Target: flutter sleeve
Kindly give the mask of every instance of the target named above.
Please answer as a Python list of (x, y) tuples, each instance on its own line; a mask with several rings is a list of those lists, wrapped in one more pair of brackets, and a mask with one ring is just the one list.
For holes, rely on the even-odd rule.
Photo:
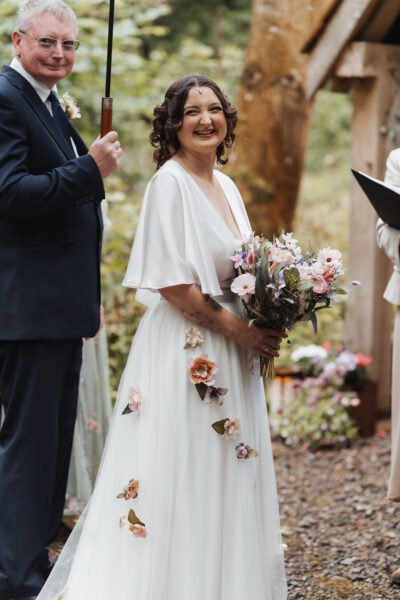
[[(197, 231), (192, 231), (193, 223), (191, 201), (187, 196), (187, 190), (175, 173), (167, 170), (161, 170), (152, 178), (146, 189), (130, 259), (123, 283), (124, 286), (138, 289), (136, 297), (138, 301), (150, 306), (158, 299), (158, 290), (173, 285), (198, 283), (205, 293), (220, 293), (219, 283), (211, 264), (208, 270), (204, 269), (196, 257), (204, 257), (205, 249), (196, 246), (206, 242)], [(199, 244), (192, 245), (194, 240), (199, 240)]]

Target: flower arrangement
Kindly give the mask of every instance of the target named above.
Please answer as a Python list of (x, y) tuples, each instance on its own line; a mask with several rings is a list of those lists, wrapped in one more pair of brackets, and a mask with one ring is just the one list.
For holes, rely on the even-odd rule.
[(298, 347), (291, 355), (292, 360), (302, 368), (304, 374), (309, 377), (317, 377), (322, 374), (332, 378), (337, 378), (341, 381), (342, 385), (357, 385), (362, 383), (368, 378), (368, 368), (373, 362), (372, 357), (367, 356), (360, 352), (354, 353), (346, 349), (342, 346), (339, 346), (336, 354), (327, 351), (332, 349), (329, 342), (325, 342), (321, 347), (313, 344)]
[[(263, 236), (257, 236), (253, 233), (246, 239), (237, 240), (237, 249), (231, 258), (234, 262), (236, 275), (230, 289), (241, 297), (249, 321), (258, 325), (278, 330), (291, 329), (296, 322), (310, 320), (317, 333), (317, 311), (329, 307), (332, 301), (337, 301), (336, 295), (347, 294), (344, 290), (336, 286), (336, 280), (343, 272), (341, 254), (338, 250), (327, 248), (314, 252), (310, 247), (305, 253), (291, 233), (283, 234), (271, 242)], [(261, 374), (273, 377), (273, 362), (261, 357)]]
[(273, 438), (281, 440), (286, 446), (299, 447), (305, 450), (315, 451), (322, 448), (344, 447), (349, 445), (358, 438), (358, 429), (348, 411), (348, 407), (360, 405), (360, 399), (355, 392), (341, 390), (341, 384), (343, 380), (323, 372), (319, 377), (309, 377), (295, 380), (292, 398), (286, 401), (276, 412), (271, 415), (271, 433)]

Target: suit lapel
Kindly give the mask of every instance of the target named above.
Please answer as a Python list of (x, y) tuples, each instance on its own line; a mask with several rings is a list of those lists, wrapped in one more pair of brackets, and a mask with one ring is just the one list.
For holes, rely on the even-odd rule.
[(67, 158), (71, 159), (75, 157), (71, 143), (66, 139), (58, 127), (49, 111), (30, 84), (27, 81), (26, 84), (22, 90), (22, 94), (44, 126), (52, 136)]
[[(52, 116), (30, 83), (16, 71), (9, 67), (3, 67), (2, 74), (8, 78), (11, 83), (21, 91), (22, 95), (26, 101), (68, 159), (76, 158), (71, 144), (60, 131)], [(75, 131), (70, 123), (68, 123), (71, 130), (71, 136)]]

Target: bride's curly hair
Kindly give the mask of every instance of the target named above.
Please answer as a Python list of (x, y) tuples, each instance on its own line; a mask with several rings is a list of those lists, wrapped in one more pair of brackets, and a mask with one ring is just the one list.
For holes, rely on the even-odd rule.
[(237, 122), (237, 108), (232, 105), (228, 98), (214, 81), (205, 75), (197, 74), (192, 74), (175, 81), (168, 89), (161, 105), (156, 106), (153, 112), (153, 129), (149, 137), (151, 145), (156, 148), (153, 154), (153, 160), (156, 164), (158, 169), (179, 150), (180, 145), (177, 134), (182, 126), (184, 107), (189, 90), (194, 87), (210, 87), (221, 102), (227, 123), (227, 133), (224, 139), (217, 148), (216, 157), (218, 164), (227, 164), (227, 159), (222, 159), (227, 147), (231, 147), (235, 138), (234, 130)]

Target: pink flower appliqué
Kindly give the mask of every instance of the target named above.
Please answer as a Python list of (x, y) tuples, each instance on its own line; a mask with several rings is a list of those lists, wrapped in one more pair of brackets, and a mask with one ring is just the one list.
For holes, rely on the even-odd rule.
[(193, 348), (197, 347), (197, 346), (202, 344), (204, 341), (204, 337), (201, 332), (198, 328), (193, 328), (192, 326), (186, 333), (186, 343), (184, 347), (184, 349)]
[(142, 398), (141, 391), (139, 387), (130, 387), (128, 394), (128, 403), (124, 410), (122, 414), (129, 414), (133, 412), (139, 413), (141, 408), (142, 402)]
[(239, 459), (247, 459), (259, 456), (258, 452), (252, 448), (248, 445), (245, 445), (243, 442), (238, 444), (235, 448), (238, 460)]
[(137, 388), (131, 388), (129, 389), (128, 398), (128, 405), (131, 411), (134, 412), (139, 412), (141, 407), (141, 391), (139, 387), (135, 387)]
[(144, 526), (138, 525), (131, 525), (130, 524), (129, 529), (133, 534), (136, 537), (146, 538), (147, 536), (147, 532)]
[(237, 417), (236, 419), (228, 420), (224, 423), (224, 428), (225, 432), (224, 436), (229, 439), (236, 439), (238, 436), (241, 430), (241, 425), (240, 421)]

